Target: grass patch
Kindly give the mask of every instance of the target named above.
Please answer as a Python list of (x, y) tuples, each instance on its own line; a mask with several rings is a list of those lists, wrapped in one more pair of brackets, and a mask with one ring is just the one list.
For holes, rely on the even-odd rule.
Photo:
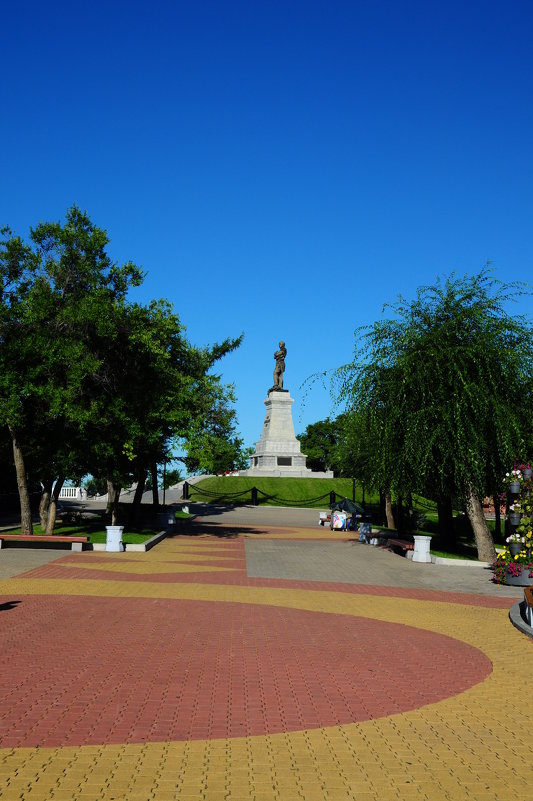
[[(122, 542), (126, 544), (141, 544), (143, 543), (160, 532), (160, 530), (152, 529), (144, 529), (141, 531), (136, 531), (134, 530), (122, 533)], [(89, 535), (89, 542), (94, 543), (106, 543), (106, 531), (98, 530), (96, 531), (92, 531)]]
[(430, 554), (433, 556), (450, 559), (461, 560), (478, 561), (477, 555), (473, 555), (471, 551), (466, 551), (458, 553), (453, 553), (445, 551), (436, 550), (430, 549)]
[[(102, 527), (101, 523), (79, 523), (81, 524), (63, 525), (56, 525), (54, 532), (54, 536), (60, 541), (62, 536), (87, 536), (90, 543), (105, 543), (107, 534), (105, 527)], [(144, 528), (133, 528), (123, 533), (122, 540), (125, 544), (139, 544), (144, 542), (159, 533), (160, 529)], [(38, 536), (43, 536), (47, 533), (38, 524), (33, 526), (33, 533)], [(15, 534), (21, 534), (20, 527), (9, 532)]]
[[(258, 505), (271, 506), (291, 506), (322, 509), (329, 508), (329, 493), (334, 490), (338, 496), (352, 499), (352, 480), (344, 478), (329, 479), (265, 477), (239, 476), (224, 477), (224, 476), (207, 478), (189, 487), (189, 500), (198, 502), (217, 503), (232, 505), (250, 505), (252, 501), (251, 491), (254, 486), (258, 489)], [(362, 502), (363, 492), (361, 487), (356, 485), (355, 499), (358, 504)], [(379, 501), (378, 497), (365, 493), (365, 502), (371, 504)]]

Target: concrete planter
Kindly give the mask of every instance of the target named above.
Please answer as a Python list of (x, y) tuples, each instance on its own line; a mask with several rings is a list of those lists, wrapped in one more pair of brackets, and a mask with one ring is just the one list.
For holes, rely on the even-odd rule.
[(106, 546), (105, 550), (108, 552), (120, 552), (124, 551), (124, 547), (122, 541), (123, 526), (106, 526)]
[(522, 574), (519, 576), (512, 576), (506, 573), (505, 580), (505, 584), (512, 586), (531, 586), (533, 579), (529, 576), (530, 570), (527, 568), (522, 570)]
[(430, 548), (431, 536), (423, 535), (414, 535), (414, 551), (412, 559), (414, 562), (429, 563), (431, 562)]

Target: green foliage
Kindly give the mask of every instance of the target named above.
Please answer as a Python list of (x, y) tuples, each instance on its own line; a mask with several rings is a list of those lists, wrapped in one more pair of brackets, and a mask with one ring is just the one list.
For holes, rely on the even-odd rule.
[(143, 282), (143, 272), (130, 262), (120, 266), (112, 262), (107, 253), (107, 233), (93, 224), (87, 215), (75, 207), (68, 210), (64, 223), (42, 223), (32, 230), (27, 244), (4, 228), (0, 240), (0, 426), (8, 429), (18, 449), (20, 477), (27, 472), (51, 488), (54, 478), (90, 473), (98, 483), (109, 478), (117, 488), (132, 481), (154, 464), (163, 460), (174, 438), (193, 436), (207, 415), (215, 416), (231, 400), (231, 393), (212, 372), (213, 364), (240, 344), (242, 336), (204, 348), (196, 348), (185, 339), (183, 327), (168, 301), (158, 300), (145, 305), (128, 302), (127, 291)]
[(339, 462), (338, 448), (340, 437), (340, 424), (338, 420), (332, 420), (328, 419), (308, 425), (304, 432), (296, 436), (301, 444), (301, 450), (307, 457), (306, 466), (317, 473), (332, 470), (338, 475), (340, 467)]
[(161, 486), (163, 489), (167, 489), (179, 483), (183, 478), (183, 476), (179, 468), (169, 468), (167, 467), (162, 476)]
[(429, 287), (421, 287), (412, 303), (401, 298), (392, 307), (395, 316), (356, 332), (357, 342), (354, 362), (339, 369), (336, 376), (339, 399), (346, 402), (355, 426), (371, 444), (365, 455), (367, 479), (375, 486), (402, 496), (415, 491), (439, 502), (443, 517), (443, 535), (451, 520), (445, 516), (454, 500), (462, 497), (474, 531), (480, 558), (487, 561), (494, 557), (494, 544), (483, 517), (480, 498), (498, 488), (505, 468), (531, 437), (533, 370), (533, 343), (531, 323), (523, 317), (511, 317), (504, 306), (518, 295), (531, 292), (524, 284), (498, 282), (487, 267), (477, 275), (458, 278), (454, 275)]
[(498, 485), (505, 467), (521, 449), (531, 427), (533, 363), (532, 325), (521, 317), (510, 317), (504, 305), (526, 289), (522, 284), (502, 284), (486, 268), (476, 276), (460, 278), (453, 276), (431, 287), (420, 288), (414, 301), (399, 300), (392, 308), (396, 318), (382, 320), (367, 329), (358, 329), (355, 360), (337, 371), (339, 397), (347, 402), (350, 414), (373, 445), (368, 455), (369, 478), (376, 487), (388, 487), (400, 494), (416, 491), (433, 498), (461, 494), (468, 482), (484, 495)]
[(216, 377), (211, 377), (203, 384), (203, 391), (199, 398), (201, 414), (196, 413), (191, 419), (186, 434), (185, 447), (186, 455), (183, 460), (189, 473), (222, 473), (246, 466), (246, 458), (243, 449), (243, 441), (236, 433), (236, 415), (231, 405), (234, 400), (234, 391), (232, 386), (223, 386)]
[(97, 479), (93, 477), (88, 477), (83, 484), (84, 488), (86, 491), (89, 497), (107, 494), (107, 483), (106, 479)]

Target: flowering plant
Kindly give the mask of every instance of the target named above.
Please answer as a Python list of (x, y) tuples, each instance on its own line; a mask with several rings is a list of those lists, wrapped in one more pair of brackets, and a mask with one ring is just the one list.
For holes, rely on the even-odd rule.
[(526, 570), (529, 578), (533, 579), (533, 561), (526, 546), (517, 556), (512, 557), (508, 549), (498, 554), (496, 561), (492, 564), (493, 579), (496, 583), (505, 584), (507, 576), (514, 577), (520, 577)]
[(524, 480), (522, 470), (519, 468), (514, 468), (509, 472), (507, 472), (503, 479), (503, 484), (507, 486), (514, 482), (520, 482), (520, 483)]
[(514, 511), (520, 513), (520, 522), (515, 533), (526, 540), (531, 544), (532, 532), (532, 514), (533, 510), (531, 498), (529, 497), (523, 497), (520, 504), (514, 504)]

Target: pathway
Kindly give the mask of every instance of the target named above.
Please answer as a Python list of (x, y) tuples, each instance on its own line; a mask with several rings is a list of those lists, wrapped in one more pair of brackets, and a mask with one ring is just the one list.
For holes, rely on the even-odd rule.
[[(507, 611), (520, 590), (492, 586), (481, 568), (449, 568), (413, 564), (404, 559), (314, 527), (255, 525), (206, 517), (147, 553), (70, 553), (0, 581), (0, 635), (2, 710), (0, 722), (0, 799), (7, 801), (188, 801), (450, 801), (503, 801), (532, 798), (533, 715), (526, 700), (533, 643), (510, 625)], [(444, 592), (442, 575), (455, 576)]]

